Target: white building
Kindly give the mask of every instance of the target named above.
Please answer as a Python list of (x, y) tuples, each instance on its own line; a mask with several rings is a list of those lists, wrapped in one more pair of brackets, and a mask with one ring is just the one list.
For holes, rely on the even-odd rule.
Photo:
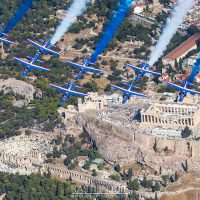
[(84, 112), (88, 110), (101, 110), (105, 108), (105, 107), (113, 104), (117, 104), (121, 103), (122, 99), (123, 98), (116, 93), (115, 93), (111, 95), (98, 95), (98, 93), (96, 93), (90, 92), (84, 99), (84, 101), (83, 102), (81, 98), (78, 99), (78, 111), (80, 112)]
[(179, 137), (180, 139), (182, 131), (183, 130), (179, 129), (175, 130), (177, 129), (169, 129), (159, 128), (155, 128), (153, 129), (151, 134), (154, 136), (168, 137), (175, 138)]

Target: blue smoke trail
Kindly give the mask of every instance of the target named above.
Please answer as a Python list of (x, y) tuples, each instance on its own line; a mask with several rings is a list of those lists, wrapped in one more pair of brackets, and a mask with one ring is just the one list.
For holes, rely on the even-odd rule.
[(15, 25), (19, 22), (24, 15), (32, 5), (32, 0), (23, 0), (23, 4), (21, 6), (17, 11), (12, 17), (6, 27), (4, 31), (6, 33), (7, 33), (12, 30)]
[(188, 82), (192, 83), (194, 80), (197, 74), (199, 73), (200, 69), (200, 51), (197, 56), (197, 58), (192, 71), (189, 77), (188, 78)]
[(120, 5), (119, 5), (117, 10), (111, 20), (111, 21), (107, 27), (106, 27), (104, 32), (102, 38), (98, 44), (93, 55), (91, 57), (91, 62), (96, 62), (96, 59), (97, 61), (99, 55), (102, 53), (107, 46), (108, 44), (113, 38), (116, 31), (122, 22), (125, 18), (127, 14), (130, 9), (132, 4), (135, 0), (121, 0), (121, 1)]

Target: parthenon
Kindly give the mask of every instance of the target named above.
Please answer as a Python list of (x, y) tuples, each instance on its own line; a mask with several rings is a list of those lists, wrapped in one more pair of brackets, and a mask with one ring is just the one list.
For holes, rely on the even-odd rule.
[(197, 126), (200, 122), (200, 110), (199, 106), (193, 105), (187, 105), (167, 104), (154, 104), (152, 105), (151, 105), (146, 109), (141, 110), (141, 123), (145, 125), (155, 126), (171, 127), (175, 127), (175, 128), (188, 126), (192, 128)]

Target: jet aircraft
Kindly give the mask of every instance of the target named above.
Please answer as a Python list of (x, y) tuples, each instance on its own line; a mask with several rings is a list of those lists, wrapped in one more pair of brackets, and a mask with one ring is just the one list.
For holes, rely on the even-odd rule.
[(50, 49), (53, 45), (50, 43), (50, 40), (46, 42), (44, 41), (42, 41), (42, 44), (44, 45), (41, 45), (29, 39), (28, 38), (28, 42), (34, 46), (38, 49), (41, 55), (46, 54), (44, 53), (48, 53), (56, 56), (60, 56), (60, 54)]
[(128, 67), (136, 71), (137, 75), (136, 79), (134, 80), (137, 82), (146, 74), (150, 74), (156, 76), (161, 76), (161, 74), (150, 70), (148, 69), (152, 68), (152, 66), (146, 63), (141, 63), (142, 68), (137, 67), (129, 64), (127, 63), (126, 62), (125, 67)]
[(14, 44), (15, 43), (5, 38), (2, 37), (7, 36), (7, 34), (5, 34), (2, 30), (2, 28), (0, 28), (0, 42), (3, 42), (10, 45), (10, 44)]
[(134, 89), (140, 89), (137, 87), (132, 83), (127, 83), (129, 84), (123, 84), (129, 87), (127, 88), (129, 89), (125, 89), (115, 85), (111, 85), (112, 87), (113, 88), (123, 93), (123, 97), (122, 104), (126, 104), (126, 103), (130, 98), (133, 94), (134, 95), (142, 97), (147, 97), (147, 96), (141, 93), (131, 91)]
[(66, 63), (72, 67), (74, 67), (78, 69), (79, 71), (79, 72), (76, 78), (79, 79), (87, 72), (101, 73), (99, 74), (103, 73), (103, 71), (89, 66), (94, 66), (96, 65), (88, 60), (83, 60), (85, 59), (81, 60), (83, 64), (84, 65), (77, 64), (73, 62), (69, 61)]
[(39, 51), (38, 51), (35, 56), (34, 58), (30, 57), (27, 57), (30, 62), (27, 62), (20, 59), (16, 57), (14, 57), (15, 60), (20, 63), (24, 65), (24, 71), (22, 75), (23, 77), (28, 76), (26, 75), (34, 69), (40, 70), (43, 71), (49, 71), (49, 69), (33, 64), (36, 62), (40, 62), (41, 63), (43, 62), (39, 60), (39, 56), (41, 55)]
[(200, 52), (197, 56), (197, 59), (194, 65), (192, 72), (189, 77), (185, 80), (181, 80), (178, 82), (181, 82), (181, 86), (170, 82), (166, 82), (167, 85), (174, 88), (179, 91), (179, 94), (177, 96), (175, 101), (178, 101), (178, 97), (180, 102), (183, 102), (184, 98), (188, 95), (186, 94), (189, 93), (193, 95), (198, 94), (199, 96), (200, 92), (200, 91), (196, 91), (189, 88), (192, 86), (194, 86), (195, 85), (191, 83), (194, 81), (194, 80), (196, 76), (199, 72), (200, 60)]
[(186, 94), (189, 93), (193, 95), (198, 94), (199, 96), (200, 92), (200, 91), (197, 91), (187, 88), (193, 86), (194, 85), (187, 80), (184, 81), (181, 81), (181, 86), (178, 85), (170, 82), (166, 82), (167, 85), (174, 88), (179, 91), (179, 97), (178, 94), (175, 101), (177, 102), (178, 100), (178, 96), (179, 98), (179, 102), (183, 102), (184, 98), (188, 95)]
[(73, 82), (74, 83), (63, 83), (65, 84), (67, 88), (62, 88), (64, 87), (57, 86), (53, 84), (51, 84), (51, 87), (57, 90), (62, 92), (64, 96), (62, 100), (61, 99), (61, 104), (67, 103), (65, 102), (72, 96), (79, 96), (81, 97), (88, 96), (87, 94), (81, 93), (74, 90), (75, 89), (80, 89), (80, 87), (79, 86), (75, 86), (77, 85)]

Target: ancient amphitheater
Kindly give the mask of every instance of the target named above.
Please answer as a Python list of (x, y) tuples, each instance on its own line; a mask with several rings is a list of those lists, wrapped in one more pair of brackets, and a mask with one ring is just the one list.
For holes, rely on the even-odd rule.
[(12, 138), (6, 140), (0, 141), (0, 167), (1, 171), (9, 172), (10, 173), (14, 173), (18, 172), (21, 174), (28, 174), (41, 172), (42, 174), (50, 172), (52, 176), (61, 179), (65, 180), (71, 178), (75, 182), (96, 187), (97, 185), (102, 188), (106, 189), (113, 192), (128, 193), (126, 185), (112, 181), (100, 179), (84, 173), (72, 170), (67, 169), (64, 165), (45, 163), (47, 153), (52, 151), (53, 147), (51, 143), (53, 136), (46, 134), (36, 134), (36, 133), (29, 136), (19, 136)]

